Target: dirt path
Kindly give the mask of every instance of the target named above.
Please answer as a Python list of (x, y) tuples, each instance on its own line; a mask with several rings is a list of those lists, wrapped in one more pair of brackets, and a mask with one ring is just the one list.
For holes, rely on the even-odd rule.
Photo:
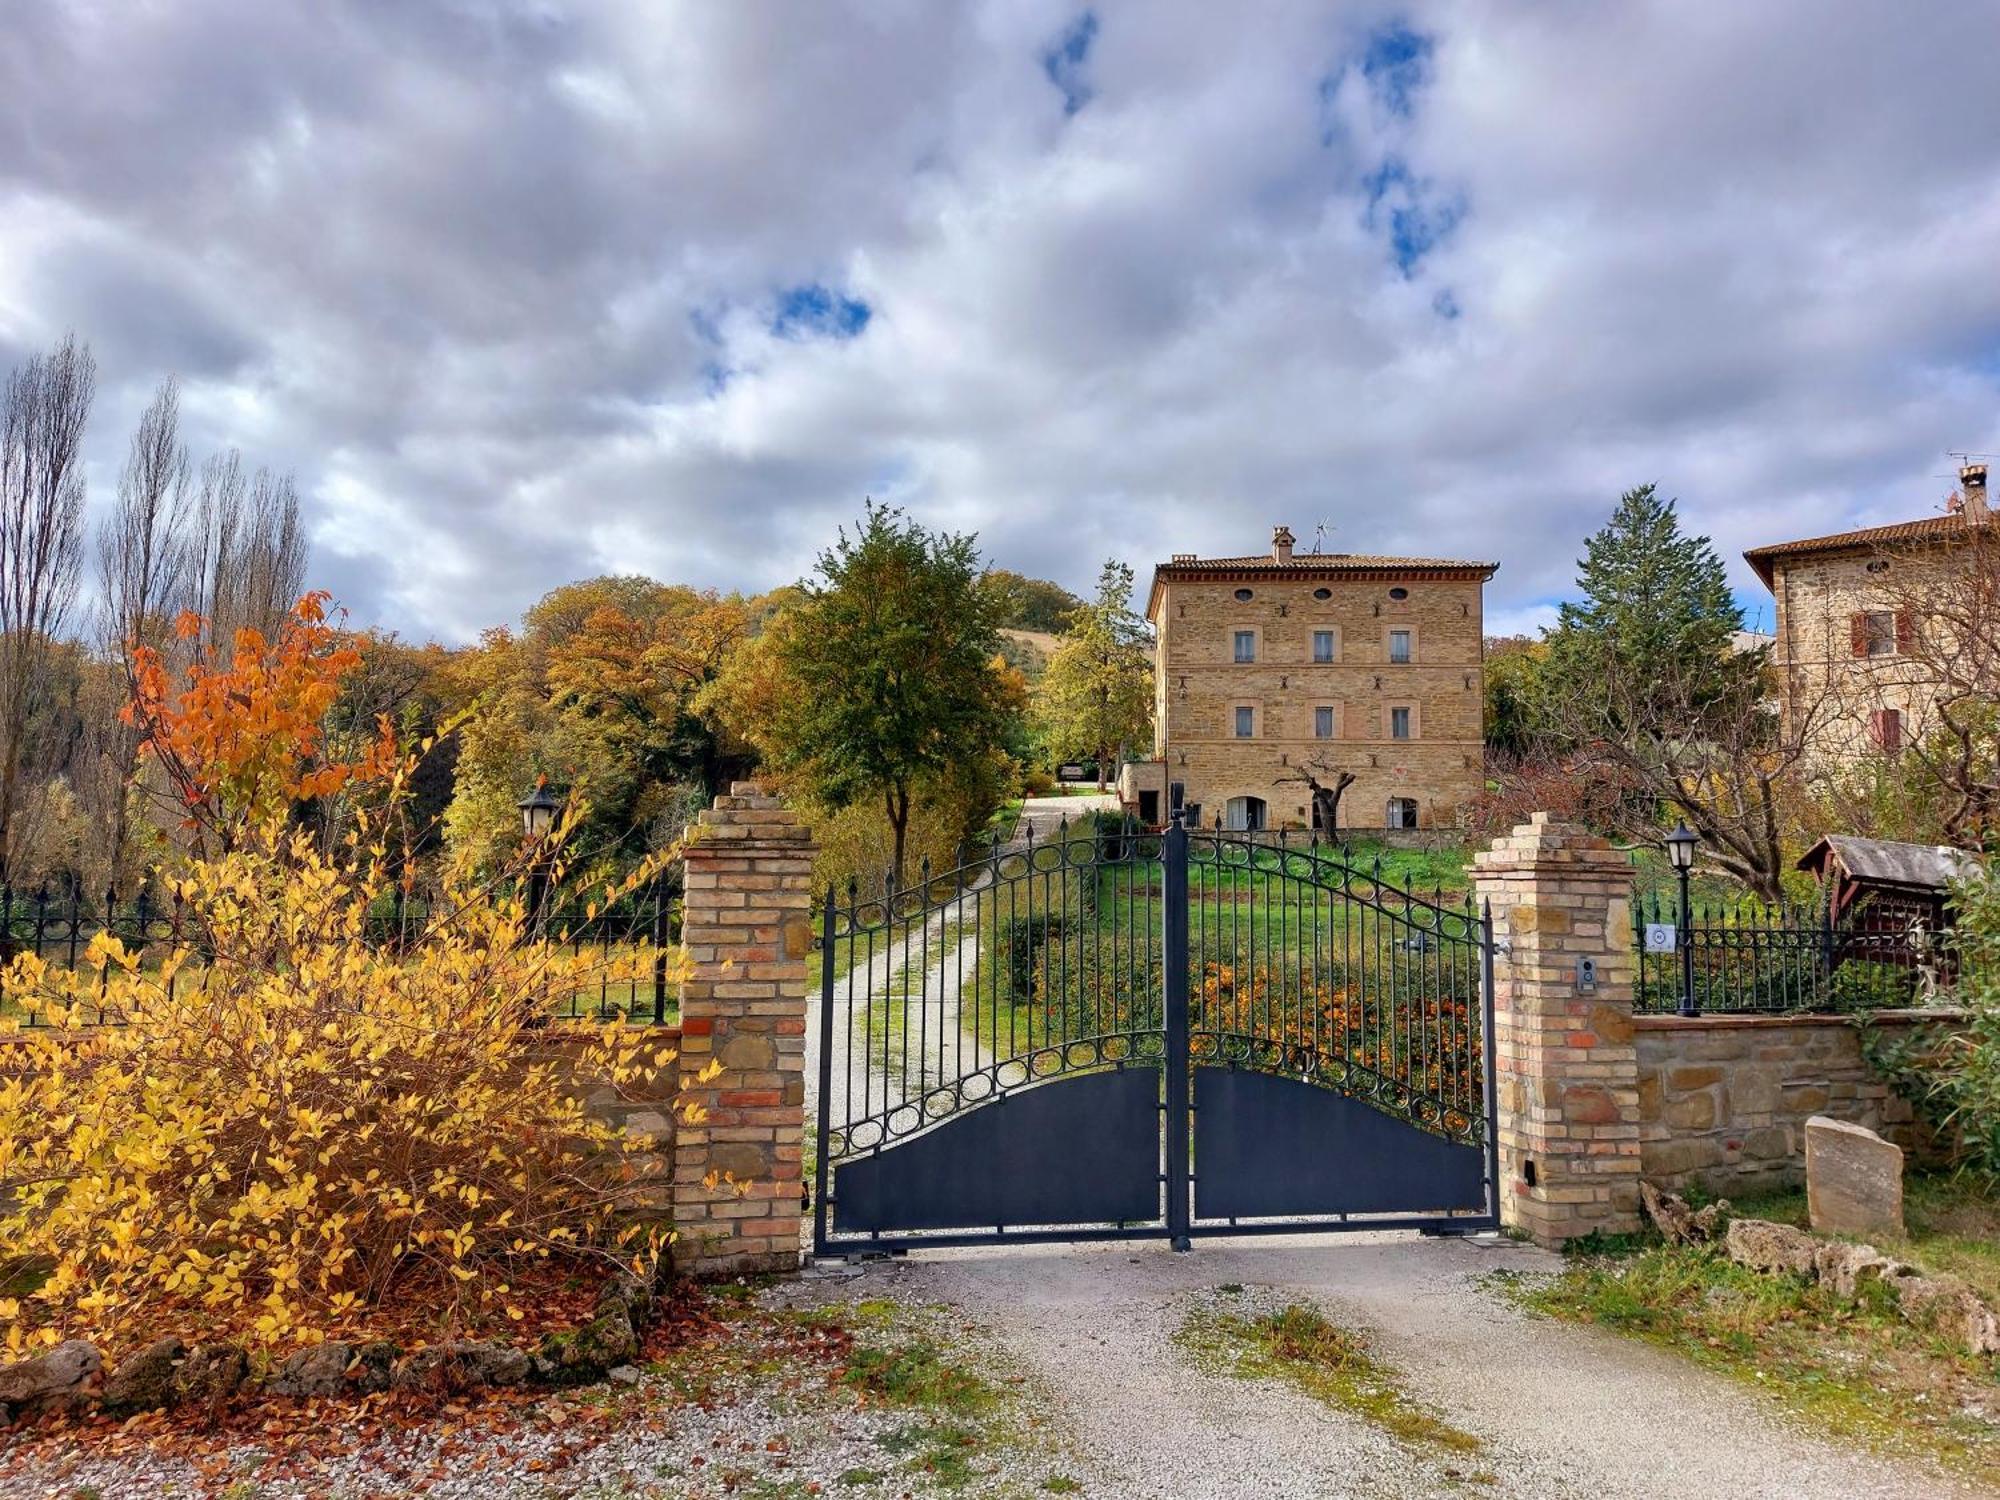
[[(932, 912), (921, 930), (912, 930), (865, 959), (852, 976), (836, 979), (836, 1020), (830, 1084), (831, 1116), (836, 1123), (874, 1113), (914, 1098), (926, 1087), (972, 1073), (992, 1059), (964, 1026), (959, 996), (963, 982), (975, 972), (979, 955), (974, 898), (969, 894)], [(1047, 842), (1068, 822), (1101, 807), (1116, 808), (1116, 798), (1091, 796), (1027, 798), (1010, 849)], [(806, 1119), (817, 1120), (820, 991), (815, 981), (809, 985), (807, 1014)], [(888, 1043), (888, 1066), (880, 1050)]]
[[(1088, 1495), (1253, 1500), (1300, 1496), (1411, 1497), (1456, 1494), (1562, 1500), (1837, 1497), (1841, 1500), (1919, 1500), (1993, 1492), (1922, 1469), (1834, 1447), (1788, 1425), (1747, 1388), (1613, 1334), (1527, 1317), (1481, 1281), (1492, 1270), (1553, 1270), (1556, 1258), (1527, 1247), (1382, 1234), (1289, 1241), (1209, 1241), (1178, 1257), (1162, 1247), (1101, 1246), (944, 1252), (865, 1268), (852, 1295), (954, 1305), (981, 1323), (1050, 1390), (1096, 1472), (1082, 1476)], [(1371, 1332), (1378, 1354), (1405, 1375), (1407, 1391), (1483, 1441), (1474, 1455), (1413, 1452), (1361, 1419), (1276, 1384), (1206, 1370), (1173, 1340), (1191, 1306), (1225, 1285), (1267, 1301), (1312, 1303), (1342, 1327)]]

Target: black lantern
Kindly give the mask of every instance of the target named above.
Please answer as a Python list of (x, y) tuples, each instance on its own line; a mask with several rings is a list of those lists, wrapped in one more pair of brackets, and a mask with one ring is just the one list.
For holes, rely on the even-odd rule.
[(550, 792), (545, 781), (538, 781), (535, 787), (516, 804), (521, 816), (524, 836), (530, 839), (538, 839), (547, 832), (563, 803)]
[(1684, 873), (1691, 870), (1698, 841), (1698, 836), (1683, 823), (1677, 826), (1664, 840), (1673, 869)]

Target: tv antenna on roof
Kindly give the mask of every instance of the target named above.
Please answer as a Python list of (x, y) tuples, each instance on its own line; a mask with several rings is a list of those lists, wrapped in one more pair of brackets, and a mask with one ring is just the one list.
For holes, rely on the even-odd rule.
[(1328, 522), (1322, 521), (1316, 525), (1314, 542), (1311, 551), (1315, 555), (1322, 553), (1328, 527)]

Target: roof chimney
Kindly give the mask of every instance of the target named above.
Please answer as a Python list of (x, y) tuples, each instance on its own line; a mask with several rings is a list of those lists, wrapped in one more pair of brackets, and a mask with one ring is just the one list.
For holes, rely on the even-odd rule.
[(1279, 525), (1274, 529), (1272, 551), (1273, 560), (1278, 563), (1287, 563), (1291, 561), (1295, 537), (1287, 526)]
[(1987, 479), (1988, 469), (1986, 463), (1967, 463), (1961, 467), (1959, 476), (1963, 515), (1969, 524), (1986, 524), (1992, 517), (1987, 491)]

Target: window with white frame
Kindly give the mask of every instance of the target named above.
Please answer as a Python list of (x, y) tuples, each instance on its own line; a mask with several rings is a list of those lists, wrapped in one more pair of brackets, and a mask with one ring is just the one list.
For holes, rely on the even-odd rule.
[(1250, 663), (1256, 661), (1256, 631), (1238, 629), (1233, 634), (1233, 660), (1238, 663)]
[(1314, 708), (1314, 737), (1320, 739), (1332, 739), (1335, 735), (1335, 708), (1329, 705), (1321, 705)]
[(1406, 629), (1393, 629), (1388, 633), (1389, 646), (1388, 656), (1391, 663), (1407, 663), (1413, 660), (1413, 631)]
[(1255, 738), (1255, 708), (1248, 705), (1239, 705), (1234, 708), (1234, 738)]
[(1312, 660), (1316, 663), (1331, 663), (1336, 660), (1337, 650), (1336, 633), (1332, 630), (1315, 630), (1312, 635)]

